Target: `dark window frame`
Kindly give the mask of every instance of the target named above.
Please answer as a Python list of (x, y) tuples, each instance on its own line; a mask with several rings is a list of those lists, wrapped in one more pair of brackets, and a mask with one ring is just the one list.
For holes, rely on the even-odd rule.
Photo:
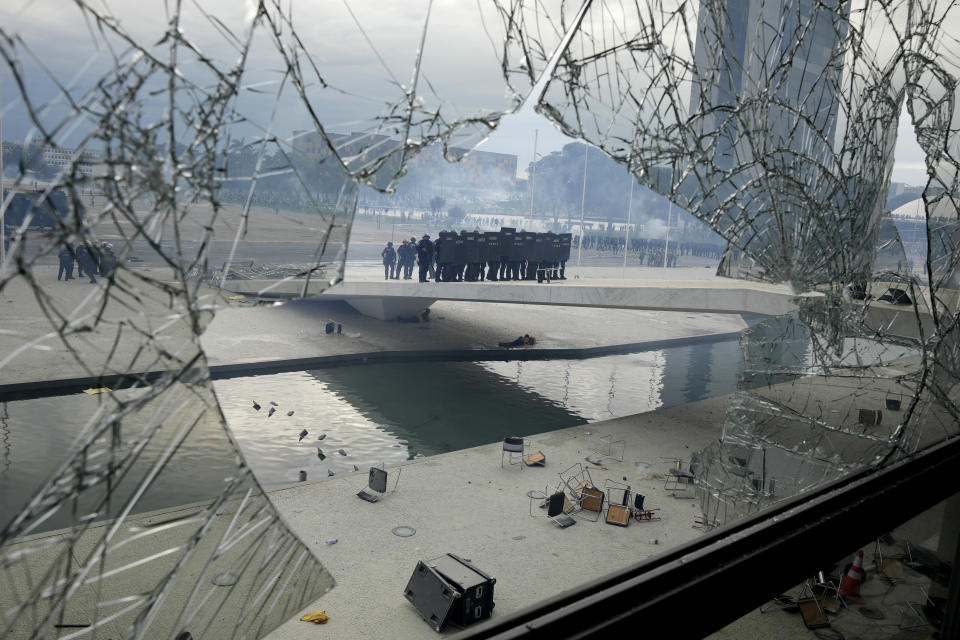
[[(829, 563), (960, 491), (960, 437), (955, 437), (879, 469), (869, 468), (792, 498), (653, 557), (513, 613), (490, 620), (452, 636), (456, 640), (486, 638), (575, 638), (624, 633), (623, 637), (703, 637), (742, 617), (774, 596), (808, 578), (823, 564)], [(955, 612), (945, 621), (944, 629), (957, 625)], [(951, 589), (956, 592), (957, 573), (953, 574)]]

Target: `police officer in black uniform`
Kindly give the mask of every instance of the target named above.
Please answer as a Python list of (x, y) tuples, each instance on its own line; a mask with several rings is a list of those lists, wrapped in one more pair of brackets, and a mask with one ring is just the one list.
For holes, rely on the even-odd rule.
[(464, 240), (464, 260), (465, 270), (464, 281), (474, 282), (477, 278), (477, 270), (476, 265), (478, 261), (478, 239), (479, 233), (475, 231), (471, 232), (463, 231), (461, 234)]
[(434, 246), (430, 239), (429, 234), (424, 234), (422, 238), (417, 244), (417, 258), (419, 266), (419, 282), (423, 283), (428, 281), (427, 277), (433, 257)]
[(451, 269), (450, 266), (453, 248), (451, 237), (452, 233), (441, 229), (438, 239), (435, 244), (435, 251), (437, 255), (437, 282), (449, 282), (451, 278), (450, 273)]
[(486, 234), (475, 230), (474, 233), (476, 237), (477, 247), (477, 260), (474, 267), (475, 273), (475, 279), (478, 281), (484, 281), (484, 270), (486, 262), (488, 258), (488, 250)]
[(523, 258), (524, 232), (521, 231), (514, 234), (509, 256), (509, 261), (508, 265), (511, 279), (516, 281), (521, 279), (521, 266)]
[(510, 269), (510, 256), (513, 250), (514, 237), (516, 233), (516, 228), (502, 227), (499, 236), (499, 249), (500, 253), (499, 276), (499, 280), (508, 280), (511, 278)]
[(559, 280), (565, 280), (565, 265), (570, 257), (572, 242), (572, 233), (559, 233), (560, 248), (558, 258), (559, 266)]
[(65, 276), (64, 280), (67, 281), (73, 279), (73, 267), (75, 258), (72, 250), (68, 245), (64, 244), (58, 252), (59, 266), (58, 277), (56, 278), (60, 281), (62, 276)]
[(500, 255), (499, 232), (485, 232), (487, 251), (488, 255), (487, 260), (488, 267), (486, 277), (490, 281), (498, 281), (498, 272), (500, 265)]

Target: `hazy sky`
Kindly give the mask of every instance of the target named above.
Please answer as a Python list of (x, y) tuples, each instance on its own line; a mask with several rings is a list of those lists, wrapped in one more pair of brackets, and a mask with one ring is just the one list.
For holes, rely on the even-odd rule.
[[(522, 96), (508, 89), (503, 81), (499, 60), (504, 39), (503, 24), (492, 3), (467, 3), (456, 0), (435, 0), (422, 50), (420, 46), (427, 5), (425, 0), (396, 2), (353, 0), (346, 2), (299, 3), (291, 10), (300, 36), (320, 70), (320, 78), (306, 73), (306, 97), (315, 108), (329, 132), (367, 131), (390, 104), (401, 104), (411, 82), (418, 52), (422, 54), (418, 91), (425, 109), (436, 110), (446, 122), (516, 109)], [(114, 66), (114, 54), (127, 61), (124, 44), (114, 37), (103, 37), (72, 3), (57, 0), (9, 0), (0, 4), (0, 29), (22, 36), (21, 71), (34, 104), (46, 106), (41, 116), (48, 124), (60, 121), (68, 110), (56, 83), (69, 87), (76, 100)], [(288, 80), (282, 84), (281, 71), (287, 67), (264, 29), (251, 45), (246, 78), (248, 86), (234, 105), (241, 118), (235, 135), (253, 137), (269, 131), (288, 140), (294, 129), (312, 129), (310, 116)], [(180, 28), (195, 46), (227, 69), (239, 58), (239, 49), (226, 29), (241, 37), (254, 14), (249, 0), (205, 0), (201, 6), (224, 23), (215, 27), (193, 2), (185, 2)], [(498, 129), (480, 145), (481, 149), (518, 155), (518, 171), (523, 175), (533, 155), (535, 129), (538, 155), (546, 155), (573, 141), (529, 107), (503, 118)], [(159, 43), (170, 20), (164, 2), (124, 0), (107, 5), (99, 1), (93, 7), (109, 7), (124, 29), (140, 42)], [(921, 185), (925, 175), (924, 159), (905, 114), (901, 118), (893, 180)], [(4, 139), (27, 139), (31, 128), (9, 69), (1, 69)], [(187, 51), (177, 62), (203, 88), (215, 87), (215, 78)], [(143, 104), (142, 120), (163, 120), (164, 104)], [(470, 147), (480, 141), (485, 131), (476, 127), (454, 141)], [(62, 129), (60, 137), (66, 147), (83, 130), (82, 121), (73, 129)], [(162, 43), (151, 49), (159, 56), (169, 55)], [(290, 29), (284, 28), (280, 39), (289, 47)], [(515, 86), (515, 91), (526, 92), (527, 86)]]

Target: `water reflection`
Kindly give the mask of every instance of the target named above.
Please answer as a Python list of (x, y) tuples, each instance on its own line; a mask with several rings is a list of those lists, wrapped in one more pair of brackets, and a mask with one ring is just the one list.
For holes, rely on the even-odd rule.
[[(206, 410), (212, 405), (183, 385), (178, 385), (151, 403), (157, 413), (170, 419), (158, 422), (149, 410), (125, 417), (122, 430), (102, 433), (88, 444), (86, 461), (92, 471), (84, 481), (96, 481), (93, 469), (115, 466), (114, 487), (107, 503), (83, 499), (72, 507), (79, 513), (95, 513), (97, 521), (117, 516), (137, 489), (136, 484), (146, 478), (155, 465), (162, 464), (166, 471), (156, 477), (138, 500), (136, 510), (142, 512), (208, 500), (219, 491), (225, 478), (235, 475), (235, 459), (216, 411)], [(134, 392), (126, 391), (108, 395), (77, 394), (4, 403), (3, 426), (4, 465), (9, 461), (9, 472), (0, 477), (0, 528), (5, 527), (23, 508), (45, 481), (58, 471), (72, 452), (92, 435), (88, 431), (98, 415), (117, 410), (120, 402), (130, 399)], [(53, 512), (37, 531), (51, 530), (68, 526), (74, 519), (62, 509)], [(121, 460), (126, 454), (136, 455), (139, 462), (128, 469), (121, 468)], [(165, 461), (165, 452), (174, 445), (179, 453)]]
[[(300, 481), (302, 470), (311, 482), (383, 462), (390, 463), (491, 443), (510, 435), (527, 435), (681, 404), (734, 392), (743, 360), (736, 340), (580, 360), (392, 364), (374, 364), (215, 381), (216, 395), (233, 435), (258, 480), (268, 489)], [(0, 476), (0, 513), (11, 518), (64, 461), (93, 415), (123, 396), (118, 392), (113, 398), (83, 394), (9, 402), (0, 417), (4, 475)], [(164, 473), (137, 507), (144, 511), (204, 500), (217, 493), (224, 477), (231, 475), (235, 465), (216, 411), (207, 411), (182, 443), (173, 473)], [(150, 425), (124, 422), (124, 437), (133, 440)], [(101, 513), (105, 518), (125, 497), (117, 495), (118, 502)], [(157, 455), (149, 441), (144, 455)], [(46, 528), (63, 526), (52, 519)]]
[[(312, 481), (347, 472), (382, 462), (393, 463), (408, 459), (410, 454), (405, 441), (384, 428), (383, 422), (358, 409), (327, 383), (319, 380), (308, 372), (291, 372), (279, 374), (215, 381), (215, 390), (228, 423), (244, 455), (260, 482), (268, 489), (299, 481), (301, 470), (306, 472), (307, 480)], [(254, 408), (254, 401), (262, 407), (259, 411)], [(302, 430), (307, 430), (307, 435), (300, 439)], [(276, 411), (270, 416), (271, 406)]]

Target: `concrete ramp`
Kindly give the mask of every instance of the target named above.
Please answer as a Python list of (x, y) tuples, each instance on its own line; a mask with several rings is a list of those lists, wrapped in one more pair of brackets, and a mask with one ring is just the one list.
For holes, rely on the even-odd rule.
[(481, 282), (439, 283), (355, 281), (342, 283), (324, 292), (322, 298), (345, 300), (363, 313), (388, 320), (399, 313), (377, 316), (378, 306), (410, 301), (418, 311), (434, 300), (448, 300), (516, 304), (531, 304), (708, 313), (778, 315), (796, 310), (795, 295), (789, 287), (733, 280), (725, 281), (712, 280), (694, 281), (570, 280), (539, 284), (535, 282)]
[[(396, 281), (347, 281), (325, 290), (319, 295), (322, 299), (346, 301), (363, 314), (384, 320), (413, 315), (438, 300), (446, 300), (511, 304), (530, 304), (706, 313), (780, 315), (796, 310), (796, 295), (788, 286), (724, 279), (694, 280), (612, 280), (589, 279), (538, 283), (534, 281), (427, 283)], [(303, 293), (303, 285), (296, 280), (282, 282), (262, 280), (245, 280), (229, 282), (230, 290), (249, 295), (266, 292), (275, 297), (298, 296)], [(822, 294), (812, 293), (804, 296), (818, 296)]]

